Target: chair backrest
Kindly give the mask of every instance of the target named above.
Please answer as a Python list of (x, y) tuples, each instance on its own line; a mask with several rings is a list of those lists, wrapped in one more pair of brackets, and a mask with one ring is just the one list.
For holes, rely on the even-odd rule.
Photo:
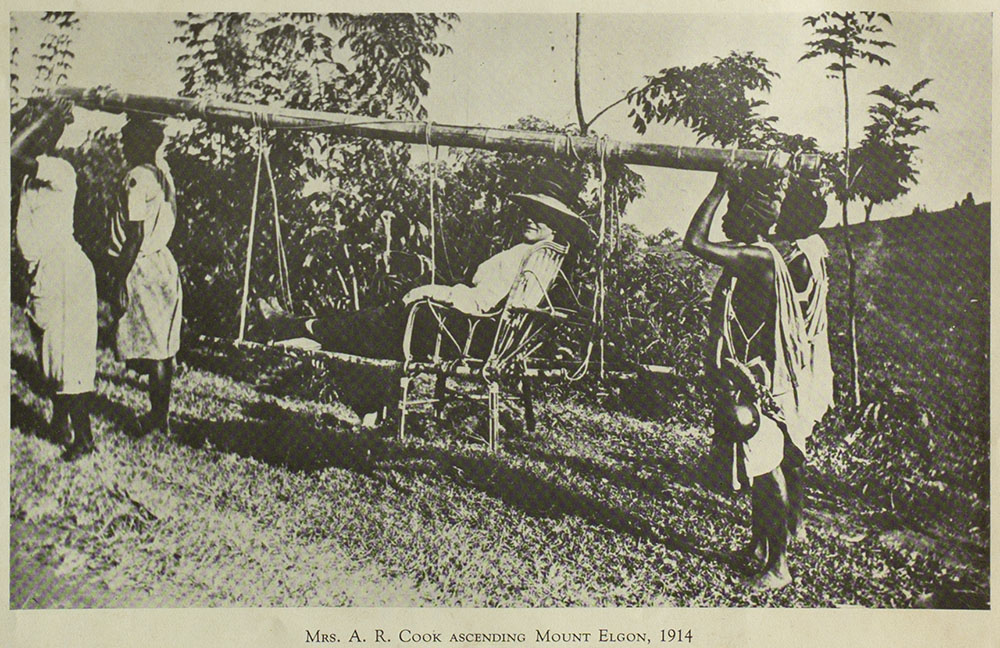
[(534, 308), (540, 305), (557, 277), (569, 247), (549, 240), (536, 245), (523, 259), (518, 275), (507, 298), (506, 308)]
[(549, 291), (558, 276), (569, 246), (549, 241), (537, 244), (523, 259), (518, 275), (509, 294), (498, 324), (491, 351), (486, 361), (486, 371), (501, 371), (512, 363), (526, 359), (538, 347), (537, 336), (547, 327), (546, 323), (538, 321), (525, 310), (549, 306), (547, 299)]

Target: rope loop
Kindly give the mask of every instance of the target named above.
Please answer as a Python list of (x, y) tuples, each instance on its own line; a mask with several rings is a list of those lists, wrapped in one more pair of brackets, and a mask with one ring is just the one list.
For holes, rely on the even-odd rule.
[[(249, 297), (249, 288), (253, 256), (253, 244), (256, 226), (257, 204), (259, 195), (260, 175), (263, 159), (263, 148), (261, 142), (263, 135), (258, 129), (256, 135), (257, 160), (251, 210), (250, 225), (245, 258), (244, 277), (239, 317), (239, 328), (237, 342), (243, 342), (246, 330), (246, 319)], [(255, 128), (257, 124), (256, 112), (252, 117)]]
[(251, 208), (250, 225), (245, 258), (244, 277), (239, 317), (239, 329), (237, 342), (243, 342), (245, 337), (249, 296), (250, 280), (252, 272), (253, 252), (262, 169), (266, 170), (272, 199), (276, 254), (277, 259), (279, 288), (284, 308), (291, 311), (293, 307), (291, 292), (290, 276), (281, 228), (275, 180), (269, 154), (270, 150), (262, 125), (266, 121), (261, 113), (254, 111), (251, 115), (253, 130), (253, 137), (257, 154), (255, 177)]
[(208, 99), (204, 98), (199, 98), (196, 102), (194, 106), (195, 115), (203, 119), (207, 118)]
[(764, 163), (764, 169), (770, 169), (772, 165), (775, 155), (775, 150), (770, 148), (767, 152)]
[(792, 155), (790, 160), (788, 166), (792, 173), (798, 175), (802, 171), (804, 150), (798, 148)]
[(569, 132), (564, 132), (564, 154), (576, 161), (581, 161), (581, 157), (574, 146), (572, 136)]

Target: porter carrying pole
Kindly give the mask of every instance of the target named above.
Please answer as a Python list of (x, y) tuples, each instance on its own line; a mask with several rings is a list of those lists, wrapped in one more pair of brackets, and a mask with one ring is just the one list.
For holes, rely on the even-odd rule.
[(313, 111), (186, 98), (131, 94), (64, 87), (56, 90), (57, 96), (69, 99), (81, 107), (113, 113), (136, 112), (162, 117), (201, 119), (207, 122), (322, 132), (417, 144), (481, 149), (544, 156), (568, 157), (597, 162), (602, 155), (623, 163), (680, 169), (719, 172), (728, 161), (741, 161), (753, 166), (788, 167), (795, 172), (816, 175), (820, 165), (820, 156), (814, 152), (794, 155), (778, 151), (679, 146), (655, 143), (607, 140), (601, 145), (599, 138), (565, 134), (472, 126), (459, 126), (420, 121), (404, 121), (365, 117), (340, 113)]

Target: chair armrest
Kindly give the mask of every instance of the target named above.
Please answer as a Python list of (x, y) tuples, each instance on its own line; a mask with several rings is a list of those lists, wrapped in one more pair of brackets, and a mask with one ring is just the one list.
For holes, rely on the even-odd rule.
[(551, 319), (562, 320), (568, 320), (572, 312), (561, 309), (549, 309), (521, 306), (523, 307), (514, 307), (510, 309), (512, 312), (521, 313), (526, 313), (545, 316)]
[(408, 305), (406, 309), (412, 309), (422, 304), (432, 308), (436, 308), (463, 315), (469, 318), (480, 319), (488, 319), (496, 317), (503, 311), (500, 309), (484, 313), (470, 313), (457, 308), (452, 305), (429, 297), (425, 297), (417, 300)]

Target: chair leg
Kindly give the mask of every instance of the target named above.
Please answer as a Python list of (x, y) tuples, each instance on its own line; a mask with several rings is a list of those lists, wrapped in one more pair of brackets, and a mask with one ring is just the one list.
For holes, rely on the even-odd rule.
[(405, 428), (407, 412), (409, 391), (411, 377), (405, 375), (400, 378), (400, 401), (399, 406), (400, 410), (399, 439), (401, 441), (405, 439)]
[(536, 429), (536, 420), (533, 407), (532, 388), (530, 378), (524, 375), (521, 380), (522, 384), (522, 403), (524, 410), (525, 428), (527, 432), (534, 433)]
[(435, 402), (434, 405), (436, 419), (439, 421), (443, 420), (444, 416), (445, 401), (447, 394), (447, 377), (445, 373), (441, 373), (436, 376), (434, 395)]
[(500, 426), (499, 421), (499, 383), (491, 381), (488, 384), (488, 413), (489, 421), (488, 438), (489, 450), (494, 453), (497, 451), (499, 431)]

